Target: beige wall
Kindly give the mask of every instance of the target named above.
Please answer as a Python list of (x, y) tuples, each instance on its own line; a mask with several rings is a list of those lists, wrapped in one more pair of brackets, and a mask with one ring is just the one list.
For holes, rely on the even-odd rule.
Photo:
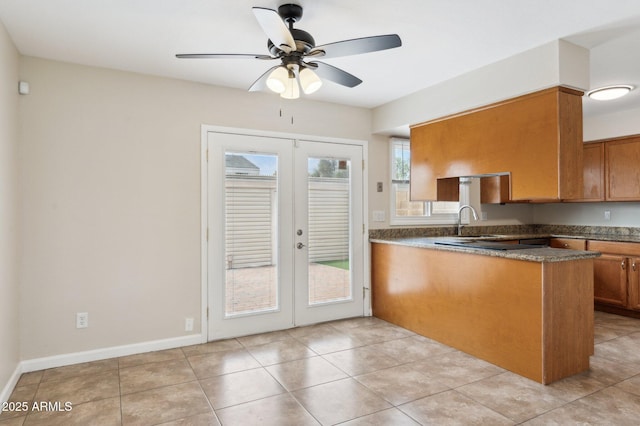
[[(27, 57), (21, 60), (20, 77), (31, 84), (31, 95), (21, 98), (21, 187), (23, 199), (22, 244), (21, 356), (22, 360), (185, 335), (184, 317), (195, 317), (196, 329), (200, 319), (200, 149), (202, 124), (365, 140), (370, 138), (371, 114), (369, 110), (301, 100), (282, 104), (277, 96), (215, 87), (200, 84), (68, 64)], [(75, 312), (89, 312), (89, 329), (75, 329)], [(285, 106), (282, 119), (279, 114), (281, 105)]]
[(17, 256), (18, 248), (18, 171), (17, 167), (18, 149), (18, 118), (17, 114), (18, 96), (17, 92), (18, 74), (18, 53), (0, 21), (0, 401), (3, 389), (18, 366), (19, 358), (18, 308), (19, 300), (18, 260)]

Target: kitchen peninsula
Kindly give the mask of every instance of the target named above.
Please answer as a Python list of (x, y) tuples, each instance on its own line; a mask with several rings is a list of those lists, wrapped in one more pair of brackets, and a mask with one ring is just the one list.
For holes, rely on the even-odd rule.
[(521, 247), (517, 250), (498, 250), (447, 245), (447, 241), (466, 241), (450, 237), (371, 239), (373, 315), (483, 359), (518, 374), (544, 384), (587, 370), (594, 347), (593, 310), (593, 260), (599, 253), (542, 247), (538, 248)]

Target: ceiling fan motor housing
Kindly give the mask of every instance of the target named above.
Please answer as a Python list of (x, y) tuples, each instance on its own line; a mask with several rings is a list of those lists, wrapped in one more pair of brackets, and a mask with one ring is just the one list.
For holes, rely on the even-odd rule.
[(303, 14), (303, 10), (301, 6), (296, 4), (284, 4), (278, 7), (278, 13), (284, 21), (288, 23), (293, 22), (291, 23), (297, 22), (301, 19)]

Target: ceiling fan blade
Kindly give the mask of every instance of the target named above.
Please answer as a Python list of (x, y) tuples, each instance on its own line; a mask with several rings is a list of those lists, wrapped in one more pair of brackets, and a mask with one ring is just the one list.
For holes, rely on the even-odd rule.
[(267, 89), (268, 88), (266, 84), (267, 79), (272, 72), (281, 65), (277, 65), (275, 66), (270, 68), (255, 81), (248, 90), (249, 91), (251, 92), (256, 91), (262, 91)]
[(347, 72), (338, 68), (322, 62), (311, 62), (308, 63), (315, 72), (320, 78), (329, 80), (341, 85), (352, 88), (362, 83), (362, 80)]
[(278, 59), (269, 55), (257, 54), (176, 54), (176, 57), (181, 59), (185, 58), (208, 59), (256, 59), (267, 60)]
[[(321, 56), (325, 58), (331, 58), (352, 55), (367, 53), (400, 47), (402, 44), (400, 37), (396, 34), (383, 35), (347, 40), (331, 43), (313, 48), (306, 54), (309, 56)], [(320, 52), (324, 52), (323, 56)]]
[(290, 31), (276, 10), (258, 7), (253, 7), (252, 10), (258, 22), (268, 37), (275, 46), (287, 53), (296, 50), (296, 43)]

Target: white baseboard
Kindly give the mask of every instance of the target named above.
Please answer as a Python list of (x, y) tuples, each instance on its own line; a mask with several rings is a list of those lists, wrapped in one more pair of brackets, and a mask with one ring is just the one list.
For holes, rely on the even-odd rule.
[(22, 373), (22, 366), (19, 362), (15, 370), (2, 390), (0, 394), (0, 404), (8, 401), (10, 396)]
[(199, 334), (191, 335), (152, 341), (98, 349), (80, 352), (65, 354), (22, 361), (18, 367), (17, 371), (20, 370), (18, 376), (23, 373), (87, 362), (102, 360), (117, 357), (187, 346), (206, 342), (206, 336)]

